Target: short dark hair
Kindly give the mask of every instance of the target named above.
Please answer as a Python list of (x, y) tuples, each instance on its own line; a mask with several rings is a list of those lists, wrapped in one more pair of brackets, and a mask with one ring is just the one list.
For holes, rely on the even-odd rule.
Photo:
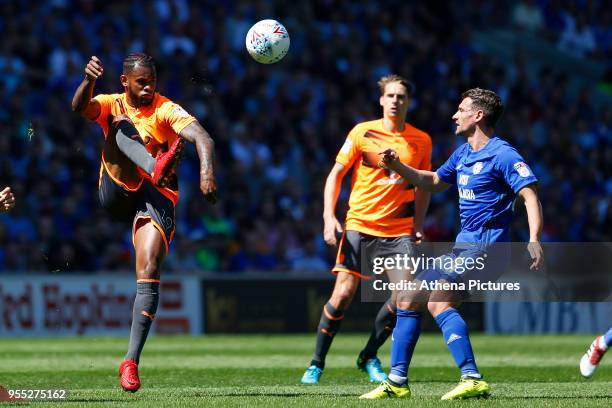
[(479, 88), (474, 88), (467, 91), (463, 92), (461, 96), (462, 100), (469, 97), (472, 101), (472, 106), (477, 109), (483, 111), (485, 124), (489, 127), (494, 128), (502, 115), (504, 110), (504, 107), (501, 98), (494, 92), (490, 90)]
[(154, 60), (151, 56), (143, 53), (132, 53), (127, 55), (123, 61), (123, 73), (126, 74), (130, 72), (137, 66), (142, 66), (150, 68), (155, 72), (156, 69)]
[(399, 75), (395, 74), (390, 74), (379, 78), (378, 85), (380, 89), (381, 95), (384, 95), (386, 85), (390, 83), (395, 83), (395, 82), (399, 83), (405, 87), (407, 91), (408, 96), (412, 96), (414, 93), (414, 85), (409, 81), (405, 78)]

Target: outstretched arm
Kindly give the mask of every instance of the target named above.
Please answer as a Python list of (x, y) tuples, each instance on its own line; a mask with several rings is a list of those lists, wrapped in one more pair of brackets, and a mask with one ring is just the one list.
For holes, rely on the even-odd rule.
[(75, 92), (73, 97), (71, 106), (73, 112), (78, 113), (82, 116), (91, 120), (95, 120), (100, 114), (101, 109), (99, 103), (92, 99), (95, 83), (97, 78), (103, 74), (103, 68), (101, 62), (96, 56), (92, 56), (85, 69), (85, 77)]
[(395, 171), (412, 184), (421, 189), (432, 192), (438, 192), (446, 190), (450, 185), (441, 180), (438, 176), (436, 172), (425, 170), (420, 170), (404, 164), (399, 161), (399, 157), (395, 151), (391, 149), (387, 149), (379, 154), (383, 155), (382, 161), (385, 167)]
[(528, 220), (530, 235), (528, 250), (533, 260), (530, 269), (538, 269), (543, 263), (543, 251), (540, 242), (541, 233), (543, 224), (543, 217), (541, 204), (538, 198), (535, 186), (532, 184), (519, 190), (518, 195), (524, 202), (526, 208)]
[(207, 131), (196, 121), (188, 125), (181, 131), (179, 136), (194, 144), (200, 161), (200, 188), (205, 198), (210, 202), (214, 204), (217, 200), (217, 188), (214, 173), (214, 142)]

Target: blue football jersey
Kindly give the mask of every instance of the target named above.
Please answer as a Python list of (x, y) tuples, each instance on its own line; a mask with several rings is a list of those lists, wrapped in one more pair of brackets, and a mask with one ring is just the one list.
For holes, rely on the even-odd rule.
[(528, 185), (538, 181), (531, 170), (517, 151), (505, 141), (498, 137), (494, 137), (480, 150), (474, 153), (468, 143), (461, 145), (437, 171), (439, 178), (449, 184), (456, 185), (459, 193), (459, 208), (461, 224), (461, 230), (457, 237), (456, 242), (481, 243), (489, 243), (501, 241), (509, 241), (508, 231), (513, 214), (513, 202), (518, 191)]

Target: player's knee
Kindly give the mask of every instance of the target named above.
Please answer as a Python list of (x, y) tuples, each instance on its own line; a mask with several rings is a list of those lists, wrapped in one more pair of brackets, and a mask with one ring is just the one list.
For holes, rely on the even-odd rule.
[(340, 307), (345, 308), (351, 301), (357, 290), (359, 282), (359, 278), (349, 274), (342, 273), (338, 275), (337, 281), (332, 294), (332, 303), (335, 305), (340, 305)]
[(449, 302), (430, 302), (427, 304), (427, 308), (430, 313), (433, 317), (435, 317), (440, 314), (452, 307), (453, 307), (453, 304)]
[(112, 118), (111, 127), (113, 129), (117, 128), (121, 123), (125, 123), (134, 126), (132, 120), (125, 114), (120, 114)]
[(159, 273), (159, 269), (160, 263), (156, 257), (152, 256), (148, 256), (142, 264), (137, 272), (139, 277), (145, 279), (159, 279), (160, 274)]
[(111, 136), (119, 141), (120, 137), (130, 137), (133, 135), (139, 134), (133, 122), (126, 114), (121, 114), (114, 117), (113, 118), (109, 125), (109, 135)]
[(393, 291), (388, 301), (390, 305), (396, 306), (397, 304), (397, 291)]
[(417, 310), (422, 311), (425, 307), (425, 302), (419, 301), (414, 292), (410, 291), (400, 291), (396, 293), (396, 306), (401, 309), (410, 310)]
[(352, 298), (352, 297), (348, 295), (343, 293), (342, 294), (338, 294), (332, 295), (329, 302), (337, 309), (340, 310), (346, 310), (349, 306), (351, 302)]
[(349, 304), (352, 299), (355, 293), (357, 288), (354, 286), (349, 284), (347, 285), (343, 285), (337, 288), (332, 296), (341, 304)]

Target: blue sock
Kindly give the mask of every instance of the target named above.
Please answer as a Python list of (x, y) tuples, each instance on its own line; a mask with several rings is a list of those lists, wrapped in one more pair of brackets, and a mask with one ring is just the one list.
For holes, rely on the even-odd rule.
[(467, 325), (456, 309), (450, 308), (437, 316), (435, 319), (443, 334), (443, 336), (451, 354), (461, 371), (461, 375), (475, 374), (479, 374), (475, 361), (474, 355), (469, 337)]
[(603, 336), (604, 343), (605, 343), (607, 348), (610, 348), (608, 347), (612, 346), (612, 326)]
[(410, 310), (397, 309), (397, 320), (395, 328), (392, 335), (393, 343), (391, 353), (391, 369), (390, 374), (394, 376), (390, 378), (406, 378), (409, 364), (421, 331), (421, 322), (422, 314), (416, 311)]

